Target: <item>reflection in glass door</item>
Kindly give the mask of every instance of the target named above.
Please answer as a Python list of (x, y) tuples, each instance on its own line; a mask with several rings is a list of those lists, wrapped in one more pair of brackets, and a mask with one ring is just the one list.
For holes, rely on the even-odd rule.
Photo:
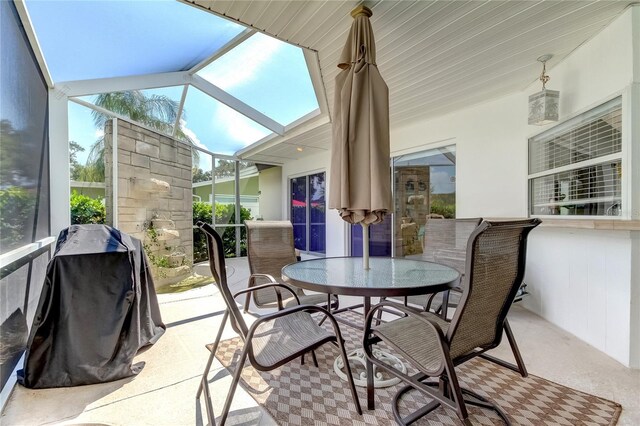
[[(455, 145), (443, 147), (396, 157), (392, 159), (394, 206), (393, 215), (387, 215), (382, 223), (369, 226), (370, 238), (370, 256), (393, 256), (398, 257), (413, 256), (420, 257), (423, 251), (424, 239), (424, 228), (428, 218), (455, 218), (455, 190), (456, 158)], [(362, 256), (362, 227), (358, 225), (351, 225), (351, 256)], [(395, 241), (393, 248), (391, 242)]]
[[(379, 256), (388, 257), (392, 256), (391, 244), (392, 238), (392, 217), (389, 215), (380, 223), (369, 226), (369, 250), (370, 256)], [(359, 257), (362, 256), (363, 250), (362, 246), (363, 242), (362, 226), (358, 224), (356, 225), (351, 225), (351, 255)]]
[(325, 188), (325, 172), (290, 179), (291, 202), (290, 209), (290, 216), (294, 229), (294, 242), (297, 249), (307, 252), (326, 253), (326, 211)]
[(395, 246), (394, 256), (399, 257), (418, 255), (423, 254), (424, 236), (424, 229), (426, 222), (429, 218), (455, 218), (455, 180), (456, 162), (455, 145), (401, 156), (393, 158), (394, 194), (394, 224)]

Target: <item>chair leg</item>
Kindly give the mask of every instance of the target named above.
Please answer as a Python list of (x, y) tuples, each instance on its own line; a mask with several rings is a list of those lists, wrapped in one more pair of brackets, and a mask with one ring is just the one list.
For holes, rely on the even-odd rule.
[(199, 398), (204, 386), (207, 382), (207, 377), (212, 363), (215, 356), (216, 351), (229, 315), (228, 311), (225, 311), (223, 317), (222, 322), (219, 328), (218, 333), (211, 349), (209, 358), (203, 374), (203, 378), (197, 392), (196, 398)]
[(319, 367), (316, 355), (314, 350), (311, 351), (312, 357), (312, 359), (315, 366), (317, 368)]
[(211, 426), (215, 426), (215, 418), (208, 386), (208, 375), (220, 340), (229, 315), (228, 311), (225, 312), (215, 340), (211, 348), (209, 357), (197, 392), (196, 399), (198, 399), (204, 390), (205, 404), (209, 425)]
[(504, 330), (516, 361), (516, 365), (493, 356), (487, 353), (483, 353), (478, 356), (482, 358), (501, 366), (509, 369), (518, 373), (523, 377), (527, 377), (528, 373), (525, 366), (524, 361), (519, 351), (515, 338), (507, 320), (505, 318), (504, 326)]
[[(379, 309), (377, 314), (376, 321), (377, 321), (376, 323), (377, 325), (381, 324), (382, 317), (383, 313), (382, 309)], [(386, 297), (381, 297), (379, 302), (381, 303), (385, 301), (386, 299)]]
[(362, 411), (360, 403), (355, 386), (351, 370), (349, 363), (341, 334), (339, 328), (334, 323), (337, 340), (341, 354), (342, 358), (344, 361), (345, 368), (352, 395), (356, 408), (357, 413), (362, 416)]
[(451, 391), (451, 397), (455, 402), (457, 406), (456, 410), (459, 418), (465, 424), (469, 424), (468, 413), (466, 407), (465, 402), (462, 395), (462, 390), (459, 384), (455, 370), (453, 364), (450, 359), (447, 358), (445, 364), (445, 369), (449, 386), (449, 390)]
[(514, 336), (507, 319), (505, 317), (504, 326), (504, 330), (511, 348), (518, 367), (519, 372), (522, 377), (527, 377), (528, 373), (523, 359), (519, 350)]
[(249, 343), (245, 343), (243, 350), (236, 366), (236, 369), (234, 373), (230, 389), (229, 390), (220, 419), (220, 426), (224, 426), (230, 409), (231, 403), (241, 375), (244, 365), (246, 359), (248, 354)]

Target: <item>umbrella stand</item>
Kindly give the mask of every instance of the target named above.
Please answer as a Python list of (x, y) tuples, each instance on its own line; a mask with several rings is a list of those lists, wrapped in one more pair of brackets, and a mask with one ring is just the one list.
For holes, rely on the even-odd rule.
[(369, 263), (369, 224), (365, 224), (364, 222), (361, 222), (362, 229), (363, 235), (363, 270), (370, 270)]

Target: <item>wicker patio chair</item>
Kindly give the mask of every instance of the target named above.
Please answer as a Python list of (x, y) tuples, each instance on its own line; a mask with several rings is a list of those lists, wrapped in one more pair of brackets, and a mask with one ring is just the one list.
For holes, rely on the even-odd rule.
[[(292, 223), (288, 221), (245, 221), (245, 226), (247, 231), (248, 259), (251, 274), (248, 284), (248, 288), (271, 282), (280, 282), (282, 268), (286, 265), (297, 261), (294, 244)], [(272, 287), (246, 294), (244, 312), (248, 311), (252, 295), (257, 308), (281, 308), (292, 306), (298, 303), (297, 299), (288, 294), (284, 299), (280, 300)], [(327, 305), (327, 298), (326, 294), (306, 294), (302, 289), (289, 285), (295, 292), (300, 304)], [(337, 296), (332, 296), (331, 309), (338, 309), (338, 300)]]
[[(286, 285), (279, 283), (270, 283), (242, 290), (232, 295), (227, 284), (222, 239), (210, 225), (200, 222), (198, 226), (206, 235), (211, 271), (227, 307), (214, 343), (206, 346), (210, 353), (197, 393), (196, 399), (204, 392), (207, 414), (210, 425), (215, 425), (215, 420), (208, 383), (208, 374), (226, 323), (229, 318), (233, 330), (238, 333), (244, 344), (243, 349), (235, 368), (231, 385), (220, 419), (220, 424), (224, 426), (230, 407), (245, 362), (248, 357), (251, 366), (260, 371), (270, 371), (329, 342), (336, 344), (343, 359), (347, 364), (346, 371), (352, 395), (358, 414), (362, 413), (345, 350), (344, 341), (334, 317), (324, 308), (313, 305), (298, 305), (259, 317), (250, 327), (246, 323), (235, 300), (238, 295), (248, 293), (267, 288), (274, 288), (279, 301), (283, 291), (291, 293), (296, 298), (295, 292)], [(311, 316), (310, 312), (319, 312), (328, 318), (333, 328), (333, 333), (321, 328)]]
[[(387, 301), (376, 305), (367, 315), (363, 344), (366, 355), (373, 363), (403, 380), (407, 385), (394, 396), (394, 417), (399, 424), (409, 424), (429, 413), (441, 405), (454, 409), (463, 423), (470, 424), (466, 404), (492, 409), (509, 425), (509, 420), (505, 413), (495, 404), (470, 390), (461, 388), (455, 371), (455, 367), (499, 345), (504, 327), (508, 327), (506, 317), (522, 281), (525, 267), (527, 237), (530, 231), (540, 223), (539, 218), (525, 221), (493, 222), (483, 222), (470, 236), (467, 248), (467, 262), (462, 297), (459, 306), (450, 322), (430, 312), (423, 312), (401, 304)], [(373, 346), (382, 340), (396, 350), (419, 372), (411, 377), (373, 357)], [(411, 389), (415, 389), (433, 400), (418, 411), (402, 418), (398, 409), (399, 400)], [(387, 308), (397, 309), (408, 316), (372, 327), (377, 310)], [(439, 378), (435, 382), (428, 378)]]

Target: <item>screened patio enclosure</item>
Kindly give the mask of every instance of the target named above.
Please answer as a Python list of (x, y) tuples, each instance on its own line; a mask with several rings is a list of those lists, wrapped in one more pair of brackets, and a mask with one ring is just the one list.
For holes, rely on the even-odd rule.
[[(280, 198), (258, 200), (261, 189), (252, 188), (245, 194), (246, 182), (238, 176), (247, 167), (256, 166), (262, 170), (281, 163), (281, 158), (264, 159), (258, 164), (239, 162), (247, 150), (278, 139), (301, 125), (326, 122), (326, 101), (318, 70), (317, 53), (285, 42), (235, 22), (178, 2), (160, 2), (152, 8), (143, 2), (49, 2), (28, 1), (19, 3), (18, 10), (30, 23), (41, 50), (40, 62), (45, 65), (45, 80), (57, 90), (50, 103), (51, 115), (60, 117), (52, 126), (51, 138), (61, 152), (70, 151), (70, 159), (59, 157), (60, 161), (70, 161), (71, 190), (62, 178), (51, 189), (61, 197), (56, 197), (53, 208), (62, 212), (62, 202), (75, 192), (101, 201), (107, 206), (106, 222), (120, 227), (116, 188), (123, 177), (113, 165), (120, 164), (115, 154), (120, 147), (105, 150), (105, 124), (114, 120), (129, 122), (186, 144), (192, 151), (194, 200), (236, 205), (235, 212), (213, 215), (212, 220), (224, 231), (223, 227), (236, 227), (238, 249), (235, 254), (240, 255), (241, 204), (252, 205), (252, 217), (261, 218), (259, 203), (278, 203)], [(63, 227), (69, 220), (62, 214), (54, 216), (54, 228)], [(203, 183), (211, 181), (207, 199), (202, 199)], [(217, 185), (234, 179), (241, 179), (238, 185)], [(281, 206), (266, 206), (262, 211), (274, 211)], [(112, 160), (104, 158), (106, 152), (114, 156)], [(69, 29), (63, 33), (59, 31), (60, 25)]]
[[(300, 250), (329, 257), (358, 255), (358, 236), (325, 206), (320, 176), (329, 171), (330, 111), (341, 43), (353, 21), (349, 13), (359, 2), (205, 0), (101, 2), (15, 0), (1, 2), (1, 177), (0, 186), (2, 335), (12, 338), (3, 349), (2, 385), (8, 381), (22, 354), (56, 235), (71, 223), (70, 199), (84, 201), (112, 224), (130, 233), (143, 232), (153, 218), (174, 238), (168, 246), (194, 256), (192, 224), (194, 205), (208, 213), (218, 229), (229, 237), (228, 255), (242, 256), (242, 215), (267, 219), (293, 219), (297, 224)], [(419, 254), (418, 245), (404, 243), (424, 237), (421, 228), (424, 215), (494, 218), (541, 217), (544, 222), (531, 236), (526, 280), (531, 294), (522, 306), (631, 369), (640, 367), (640, 316), (636, 307), (640, 288), (640, 196), (640, 144), (640, 42), (640, 7), (629, 1), (402, 1), (371, 1), (380, 69), (390, 87), (391, 139), (396, 195), (404, 197), (407, 237), (399, 243), (395, 227), (404, 223), (400, 215), (376, 229), (373, 241), (382, 255)], [(527, 97), (539, 89), (539, 55), (554, 53), (547, 66), (551, 89), (560, 91), (559, 122), (540, 127), (527, 125)], [(456, 155), (416, 164), (414, 157), (429, 156), (434, 150)], [(320, 245), (310, 241), (316, 234), (325, 236)], [(291, 193), (292, 179), (300, 185), (295, 195)]]
[[(1, 383), (3, 390), (22, 354), (57, 232), (73, 223), (106, 223), (135, 235), (148, 229), (150, 223), (167, 219), (166, 229), (181, 236), (162, 245), (188, 257), (179, 265), (186, 266), (203, 258), (192, 245), (192, 204), (195, 200), (222, 234), (230, 235), (229, 256), (243, 255), (242, 221), (248, 218), (280, 219), (282, 214), (281, 159), (276, 156), (256, 162), (244, 159), (248, 150), (283, 139), (291, 131), (328, 122), (327, 103), (319, 72), (317, 52), (291, 44), (241, 24), (177, 1), (136, 2), (17, 1), (1, 2), (2, 36), (2, 181), (0, 185), (2, 275), (1, 279), (3, 355)], [(145, 190), (138, 193), (130, 191), (136, 185)], [(74, 200), (82, 204), (75, 211)], [(12, 337), (5, 342), (6, 331)]]

